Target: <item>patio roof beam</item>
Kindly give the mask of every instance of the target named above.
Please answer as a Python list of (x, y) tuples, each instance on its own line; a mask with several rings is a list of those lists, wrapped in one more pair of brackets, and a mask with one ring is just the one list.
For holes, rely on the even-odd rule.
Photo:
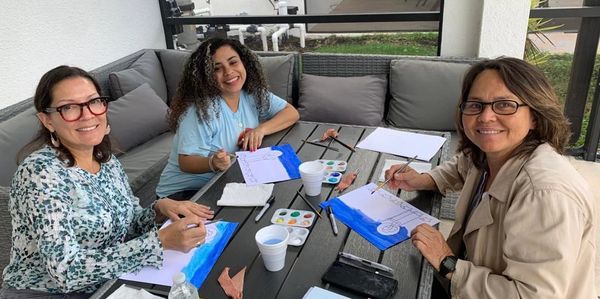
[(252, 16), (193, 16), (171, 17), (166, 18), (165, 23), (170, 25), (212, 24), (210, 25), (227, 24), (274, 24), (297, 23), (333, 23), (378, 22), (400, 22), (423, 21), (440, 21), (442, 14), (438, 11), (426, 11), (422, 12), (406, 12), (384, 13), (335, 14), (329, 15), (274, 15)]

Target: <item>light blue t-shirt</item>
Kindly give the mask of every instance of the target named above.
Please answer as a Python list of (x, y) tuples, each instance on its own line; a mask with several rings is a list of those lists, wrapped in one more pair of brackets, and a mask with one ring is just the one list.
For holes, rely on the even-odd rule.
[(178, 128), (173, 140), (173, 144), (167, 164), (161, 175), (156, 192), (159, 197), (164, 197), (184, 190), (197, 190), (204, 186), (215, 174), (211, 172), (200, 174), (195, 174), (184, 172), (179, 167), (178, 158), (179, 154), (209, 157), (209, 152), (199, 148), (205, 148), (213, 150), (224, 149), (229, 153), (233, 153), (239, 150), (237, 143), (238, 138), (245, 128), (255, 128), (259, 125), (259, 121), (264, 121), (271, 118), (286, 107), (287, 102), (273, 94), (269, 92), (270, 108), (264, 115), (260, 115), (254, 97), (242, 91), (237, 112), (232, 112), (223, 99), (216, 102), (220, 117), (216, 117), (214, 107), (208, 109), (209, 119), (208, 123), (198, 118), (196, 107), (193, 105), (189, 107), (182, 117)]

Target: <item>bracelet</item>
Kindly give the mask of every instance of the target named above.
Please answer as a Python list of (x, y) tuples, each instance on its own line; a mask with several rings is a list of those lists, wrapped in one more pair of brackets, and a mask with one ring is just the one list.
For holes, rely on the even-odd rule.
[(212, 172), (216, 172), (216, 170), (214, 169), (212, 161), (213, 161), (214, 155), (210, 155), (209, 157), (208, 164), (209, 168)]

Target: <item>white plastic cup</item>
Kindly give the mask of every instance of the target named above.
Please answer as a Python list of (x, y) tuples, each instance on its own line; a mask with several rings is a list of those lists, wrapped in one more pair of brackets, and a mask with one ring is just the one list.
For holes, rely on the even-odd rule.
[(318, 161), (308, 161), (300, 164), (299, 169), (301, 177), (304, 187), (304, 192), (309, 196), (316, 196), (320, 195), (325, 166), (324, 164)]
[(263, 260), (266, 270), (274, 272), (283, 269), (285, 262), (285, 258), (289, 236), (289, 232), (284, 226), (274, 225), (270, 225), (259, 230), (255, 235), (255, 239)]

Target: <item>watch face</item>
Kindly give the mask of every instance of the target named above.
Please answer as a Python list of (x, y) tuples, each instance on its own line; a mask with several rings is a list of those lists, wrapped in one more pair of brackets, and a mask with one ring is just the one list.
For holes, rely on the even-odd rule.
[(442, 260), (439, 273), (443, 276), (451, 272), (454, 272), (456, 267), (457, 259), (455, 256), (447, 256)]
[(455, 268), (457, 261), (456, 257), (452, 256), (447, 256), (449, 257), (444, 258), (443, 263), (444, 267), (450, 271), (448, 272), (452, 272), (456, 269)]

